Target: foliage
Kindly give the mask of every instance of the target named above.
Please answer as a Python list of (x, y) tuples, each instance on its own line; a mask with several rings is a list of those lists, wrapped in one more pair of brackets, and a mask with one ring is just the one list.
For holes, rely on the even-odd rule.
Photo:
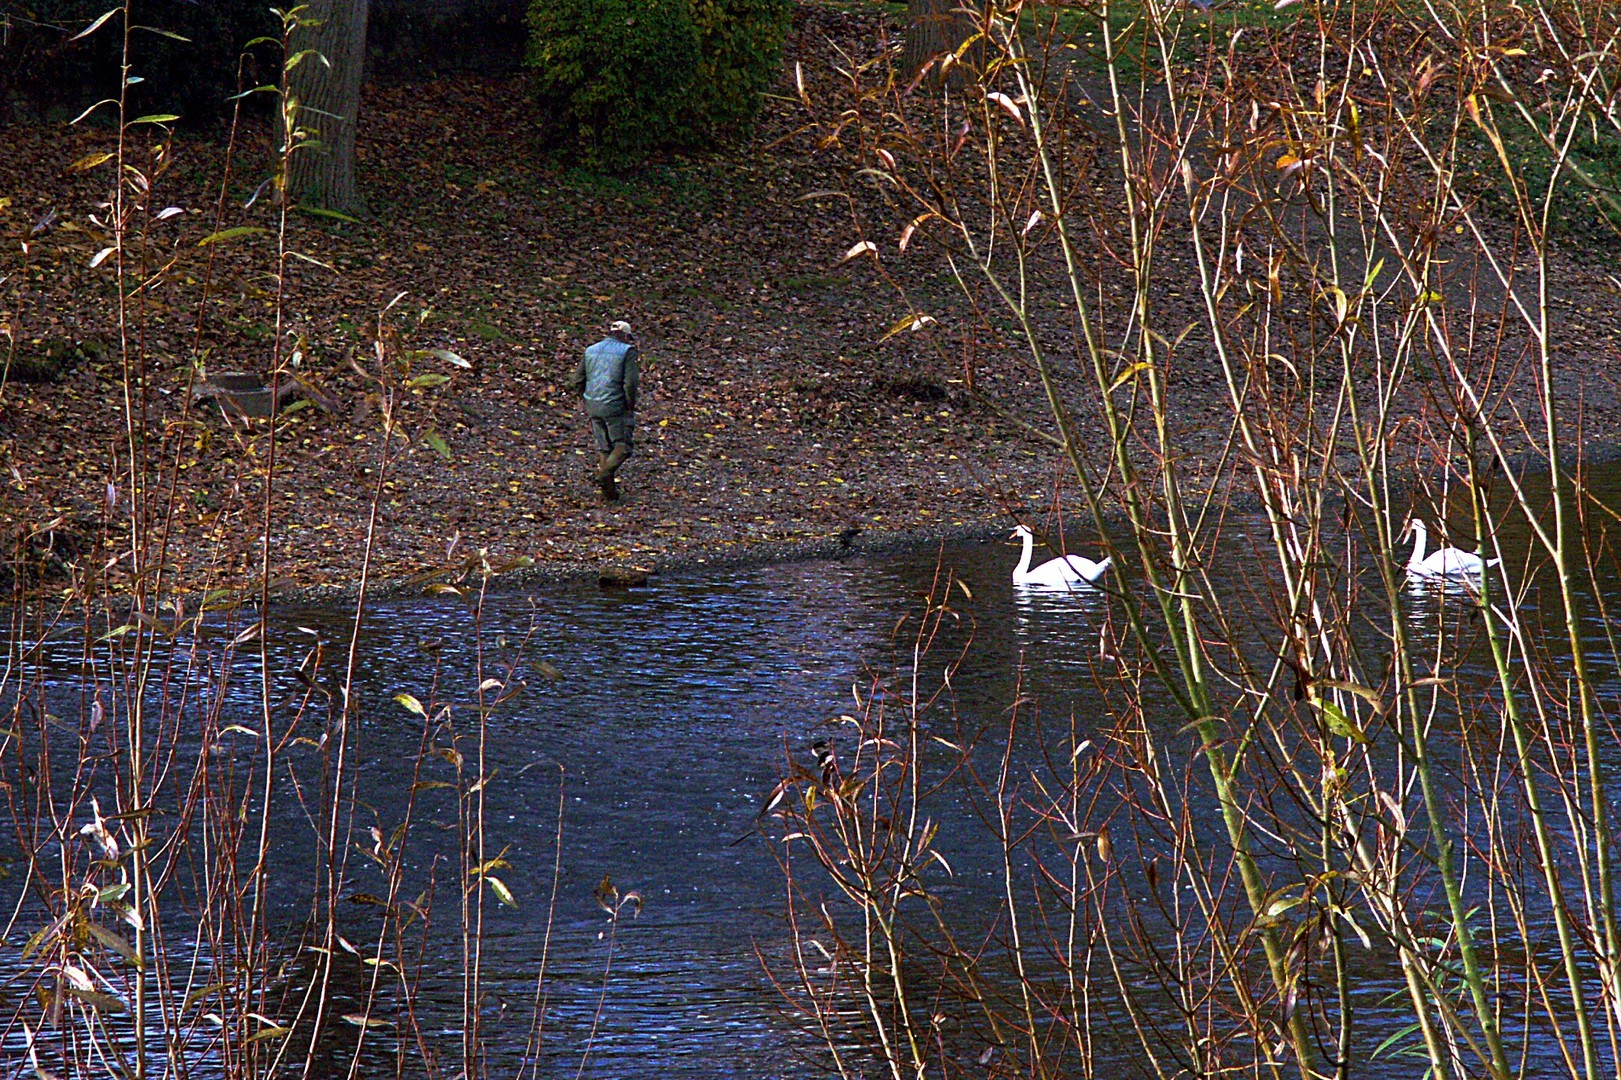
[[(106, 447), (105, 500), (18, 535), (12, 567), (0, 566), (18, 601), (37, 567), (72, 575), (57, 606), (10, 604), (0, 630), (0, 787), (19, 798), (1, 863), (13, 925), (38, 920), (3, 958), (27, 993), (5, 994), (5, 1059), (37, 1076), (176, 1075), (200, 1069), (227, 1079), (275, 1075), (284, 1056), (308, 1076), (317, 1054), (346, 1055), (353, 1075), (364, 1052), (392, 1035), (400, 1062), (414, 1045), (429, 1073), (439, 1064), (414, 1022), (384, 1018), (395, 995), (416, 998), (433, 921), (460, 940), (460, 1074), (483, 1076), (486, 914), (498, 904), (516, 908), (517, 894), (492, 872), (511, 867), (485, 830), (487, 722), (512, 695), (512, 665), (485, 678), (481, 650), (470, 674), (476, 690), (446, 703), (436, 676), (423, 696), (394, 695), (421, 726), (406, 802), (360, 837), (346, 807), (360, 803), (356, 665), (335, 674), (330, 656), (357, 655), (360, 618), (341, 647), (326, 651), (318, 631), (298, 670), (307, 691), (272, 703), (269, 665), (262, 664), (244, 726), (212, 707), (253, 684), (235, 665), (274, 634), (262, 615), (272, 585), (272, 515), (288, 465), (278, 453), (304, 422), (293, 415), (314, 397), (254, 417), (202, 408), (208, 351), (193, 342), (178, 419), (147, 408), (154, 382), (168, 381), (151, 350), (158, 305), (135, 300), (151, 285), (152, 252), (208, 250), (192, 317), (200, 329), (211, 307), (217, 253), (263, 236), (257, 300), (278, 332), (288, 323), (289, 267), (317, 261), (292, 248), (290, 199), (265, 212), (269, 227), (229, 224), (238, 207), (221, 195), (205, 235), (192, 244), (166, 236), (187, 211), (157, 200), (169, 194), (174, 138), (160, 118), (132, 118), (121, 100), (113, 129), (81, 133), (102, 147), (67, 168), (53, 193), (63, 203), (5, 245), (23, 261), (4, 277), (27, 279), (52, 231), (84, 235), (90, 222), (102, 247), (85, 268), (103, 275), (83, 289), (109, 310), (116, 346), (73, 345), (114, 384), (121, 436)], [(377, 309), (361, 375), (369, 383), (375, 437), (362, 498), (374, 520), (400, 466), (421, 449), (449, 456), (431, 407), (472, 363), (447, 349), (400, 347), (431, 314), (399, 293)], [(228, 588), (175, 589), (179, 560), (220, 581), (216, 553), (178, 543), (183, 442), (201, 453), (215, 438), (209, 412), (263, 465), (239, 476), (263, 518), (254, 604)], [(357, 850), (360, 859), (319, 862), (298, 903), (310, 919), (293, 941), (280, 938), (268, 901), (273, 849), (285, 841), (281, 766), (308, 770), (295, 787), (322, 795), (305, 803), (305, 850)], [(306, 335), (274, 332), (265, 360), (272, 402), (313, 368)], [(437, 593), (464, 598), (477, 637), (484, 587), (499, 568), (481, 552), (437, 584)], [(86, 665), (68, 670), (24, 643), (40, 636), (34, 619), (79, 625)], [(455, 852), (431, 858), (424, 877), (414, 849), (426, 814), (450, 818)], [(21, 290), (7, 294), (11, 343), (0, 366), (0, 415), (10, 431), (4, 378), (16, 365), (17, 327), (27, 317)], [(28, 701), (82, 701), (76, 729), (45, 715)], [(348, 904), (377, 910), (383, 928), (370, 940), (350, 928)], [(117, 27), (115, 61), (127, 72), (138, 58), (128, 27)], [(229, 177), (244, 129), (234, 114), (221, 174)], [(297, 134), (280, 141), (278, 174), (304, 146)], [(543, 958), (535, 975), (534, 1030), (542, 1026)], [(89, 199), (70, 177), (101, 170)], [(209, 394), (217, 404), (227, 389), (217, 373)], [(295, 733), (310, 726), (325, 732), (320, 743)], [(367, 549), (359, 595), (375, 565)], [(282, 42), (300, 16), (282, 15)], [(128, 547), (108, 561), (112, 536)], [(126, 752), (96, 750), (102, 739)]]
[(692, 17), (700, 41), (698, 64), (690, 95), (691, 115), (701, 131), (710, 137), (747, 127), (757, 113), (762, 97), (773, 81), (792, 7), (790, 0), (690, 0)]
[(758, 109), (760, 97), (773, 76), (792, 6), (784, 0), (532, 0), (529, 16), (531, 39), (527, 63), (534, 72), (534, 90), (554, 142), (570, 145), (583, 162), (594, 167), (630, 164), (658, 147), (700, 144), (746, 127)]
[[(261, 0), (214, 0), (202, 4), (173, 0), (153, 0), (135, 11), (136, 30), (131, 35), (137, 58), (131, 74), (141, 80), (130, 87), (132, 105), (142, 112), (173, 112), (187, 117), (212, 118), (222, 114), (227, 97), (237, 92), (238, 59), (249, 40), (277, 33), (279, 24)], [(101, 98), (117, 97), (121, 42), (116, 16), (98, 32), (76, 40), (70, 40), (108, 10), (107, 0), (35, 0), (26, 13), (33, 23), (18, 23), (6, 52), (3, 78), (12, 86), (42, 100), (68, 105), (75, 112)], [(273, 78), (275, 57), (250, 53), (242, 79), (247, 87)]]
[(684, 0), (652, 0), (642, 5), (623, 0), (534, 0), (529, 17), (531, 40), (528, 64), (534, 71), (534, 90), (540, 106), (557, 132), (577, 145), (582, 157), (591, 164), (612, 164), (634, 158), (647, 148), (667, 141), (678, 126), (678, 110), (686, 94), (697, 55), (697, 38)]
[[(923, 1076), (980, 1047), (1001, 1075), (1107, 1075), (1121, 1033), (1141, 1075), (1351, 1076), (1354, 1061), (1409, 1056), (1435, 1078), (1614, 1075), (1610, 1023), (1621, 1003), (1612, 704), (1593, 658), (1614, 650), (1609, 521), (1580, 455), (1594, 336), (1558, 273), (1578, 200), (1621, 213), (1612, 164), (1621, 129), (1610, 91), (1621, 77), (1621, 8), (1540, 0), (1509, 6), (1457, 0), (1279, 4), (1303, 15), (1219, 31), (1203, 5), (1143, 5), (1140, 20), (1056, 19), (1025, 33), (1020, 0), (985, 5), (973, 84), (918, 95), (884, 58), (851, 57), (840, 93), (802, 95), (818, 144), (843, 157), (852, 247), (902, 293), (895, 326), (918, 325), (928, 307), (945, 356), (1005, 331), (1042, 383), (1044, 414), (1027, 423), (1061, 454), (1089, 533), (1122, 564), (1105, 597), (1075, 612), (1098, 626), (1092, 666), (1103, 708), (1079, 712), (1055, 753), (1047, 733), (1019, 729), (1041, 686), (1022, 680), (1001, 733), (971, 714), (958, 730), (996, 739), (981, 751), (917, 719), (937, 693), (925, 680), (926, 623), (892, 685), (868, 691), (845, 752), (820, 752), (816, 771), (790, 761), (769, 805), (800, 947), (782, 987), (845, 1068), (848, 1016), (890, 1077)], [(959, 755), (941, 773), (962, 778), (1001, 857), (1000, 903), (950, 901), (932, 864), (969, 861), (941, 848), (915, 793), (944, 790), (917, 753), (917, 729)], [(1408, 562), (1420, 511), (1490, 570), (1437, 581)], [(938, 305), (909, 287), (943, 253), (967, 304)], [(861, 919), (827, 913), (828, 882), (860, 909)], [(1070, 335), (1047, 330), (1064, 308)]]

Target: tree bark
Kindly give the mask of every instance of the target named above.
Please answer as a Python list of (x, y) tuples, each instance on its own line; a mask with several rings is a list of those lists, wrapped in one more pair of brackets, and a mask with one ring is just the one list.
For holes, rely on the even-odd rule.
[(309, 132), (310, 142), (294, 151), (288, 170), (286, 197), (353, 216), (365, 212), (356, 188), (354, 172), (355, 137), (365, 56), (369, 0), (312, 0), (304, 14), (306, 20), (291, 34), (289, 59), (306, 50), (313, 50), (286, 75), (284, 88), (297, 107), (295, 124)]
[[(915, 77), (918, 71), (931, 60), (937, 60), (929, 75), (929, 85), (940, 86), (940, 65), (937, 58), (956, 51), (977, 29), (977, 21), (967, 10), (977, 6), (972, 0), (908, 0), (906, 41), (903, 56), (903, 66), (908, 78)], [(972, 81), (971, 70), (984, 51), (976, 46), (970, 48), (946, 73), (946, 84), (954, 88), (963, 86)]]

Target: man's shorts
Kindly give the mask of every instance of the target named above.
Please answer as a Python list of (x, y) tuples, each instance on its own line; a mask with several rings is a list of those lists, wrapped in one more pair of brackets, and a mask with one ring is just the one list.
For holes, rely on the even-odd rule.
[(629, 451), (633, 441), (634, 413), (623, 413), (615, 416), (590, 418), (591, 427), (598, 453), (609, 453), (615, 443), (623, 442)]

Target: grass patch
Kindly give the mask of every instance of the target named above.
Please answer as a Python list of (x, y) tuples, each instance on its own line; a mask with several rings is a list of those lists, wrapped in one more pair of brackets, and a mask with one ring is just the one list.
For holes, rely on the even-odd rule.
[[(1549, 221), (1550, 234), (1560, 240), (1598, 246), (1610, 251), (1621, 250), (1621, 216), (1568, 168), (1561, 175), (1556, 189), (1555, 210)], [(1495, 112), (1507, 159), (1535, 203), (1541, 203), (1552, 175), (1552, 155), (1535, 132), (1515, 113), (1505, 108)], [(1613, 196), (1621, 195), (1621, 137), (1611, 130), (1591, 125), (1571, 143), (1571, 162), (1599, 188)], [(1512, 195), (1492, 145), (1478, 129), (1467, 129), (1462, 157), (1482, 163), (1480, 170), (1465, 178), (1480, 200), (1507, 215), (1515, 212)]]
[(774, 282), (773, 287), (786, 292), (803, 294), (837, 292), (841, 293), (847, 290), (849, 284), (846, 278), (837, 273), (812, 273), (814, 274), (791, 275), (783, 277)]
[[(1171, 19), (1173, 62), (1186, 65), (1202, 58), (1212, 40), (1223, 45), (1240, 29), (1269, 31), (1286, 28), (1299, 17), (1294, 11), (1277, 11), (1272, 3), (1264, 1), (1229, 4), (1207, 12), (1187, 3)], [(1024, 13), (1020, 19), (1020, 31), (1026, 41), (1069, 52), (1078, 69), (1093, 75), (1106, 71), (1104, 17), (1100, 6), (1086, 8), (1063, 8)], [(1141, 4), (1135, 3), (1109, 4), (1108, 25), (1122, 66), (1135, 71), (1146, 63), (1153, 70), (1159, 69), (1158, 42), (1149, 37), (1150, 25)]]
[(510, 335), (506, 334), (501, 328), (486, 320), (475, 316), (468, 320), (468, 328), (474, 335), (486, 342), (495, 342), (511, 340)]

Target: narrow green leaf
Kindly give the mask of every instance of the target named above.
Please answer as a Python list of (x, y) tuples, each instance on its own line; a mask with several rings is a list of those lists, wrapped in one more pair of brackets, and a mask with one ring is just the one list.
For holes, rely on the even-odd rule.
[(197, 246), (206, 246), (249, 235), (267, 233), (267, 229), (254, 226), (238, 226), (214, 233), (199, 240)]
[(88, 107), (70, 122), (70, 126), (77, 124), (84, 119), (101, 106), (106, 104), (117, 105), (117, 99), (102, 99)]
[[(287, 60), (284, 66), (284, 75), (291, 72), (308, 57), (313, 56), (329, 69), (332, 67), (330, 61), (316, 49), (305, 49), (294, 54)], [(313, 24), (305, 23), (306, 27)]]
[(185, 43), (191, 43), (192, 39), (171, 31), (156, 27), (140, 25), (131, 27), (132, 30), (145, 30), (173, 40)]
[(300, 212), (316, 216), (328, 218), (354, 224), (361, 224), (360, 220), (352, 216), (337, 211), (305, 204), (300, 204), (295, 208)]
[(187, 994), (182, 1007), (182, 1013), (187, 1012), (197, 1004), (211, 995), (225, 988), (227, 984), (221, 983), (214, 983), (195, 989)]
[(1330, 702), (1323, 701), (1318, 703), (1328, 727), (1336, 735), (1350, 738), (1360, 744), (1367, 744), (1371, 741), (1364, 731), (1336, 705)]
[(128, 1010), (128, 1006), (120, 999), (110, 994), (98, 991), (80, 989), (72, 986), (66, 986), (66, 993), (96, 1011), (108, 1013), (120, 1013)]
[(514, 909), (518, 907), (514, 897), (508, 888), (500, 879), (486, 875), (485, 877), (500, 902), (505, 905)]
[(339, 272), (336, 267), (329, 263), (298, 252), (288, 251), (286, 254), (290, 257), (331, 271), (335, 273)]
[(28, 959), (40, 949), (47, 938), (60, 928), (61, 924), (60, 920), (42, 927), (34, 933), (24, 945), (21, 955), (24, 960)]
[(1379, 1057), (1393, 1045), (1419, 1031), (1421, 1027), (1420, 1023), (1416, 1022), (1400, 1029), (1389, 1036), (1374, 1048), (1370, 1056), (1371, 1060)]
[(87, 923), (85, 928), (88, 933), (103, 945), (117, 953), (129, 964), (139, 970), (144, 968), (144, 960), (123, 937), (95, 923)]
[(471, 363), (456, 353), (445, 349), (428, 349), (428, 354), (465, 369), (471, 369)]
[(1320, 679), (1314, 683), (1314, 687), (1336, 689), (1351, 693), (1368, 702), (1375, 712), (1383, 713), (1384, 709), (1383, 698), (1373, 689), (1364, 685), (1342, 680)]
[(93, 33), (115, 15), (121, 11), (123, 7), (116, 7), (103, 14), (83, 30), (69, 39), (70, 42), (79, 40)]
[(1275, 918), (1304, 902), (1303, 897), (1280, 897), (1268, 904), (1264, 910), (1263, 915), (1268, 918)]

